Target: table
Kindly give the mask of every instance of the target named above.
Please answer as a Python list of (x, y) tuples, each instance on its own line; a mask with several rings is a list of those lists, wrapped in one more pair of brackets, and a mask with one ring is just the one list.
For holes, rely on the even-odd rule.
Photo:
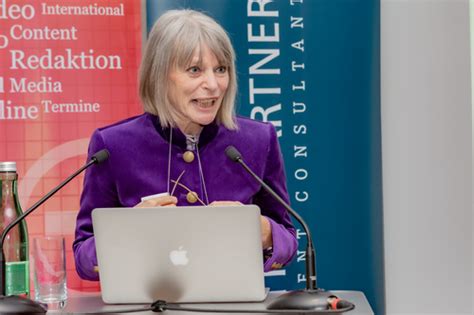
[[(81, 314), (105, 311), (115, 312), (120, 310), (144, 307), (147, 305), (107, 305), (103, 303), (101, 298), (100, 293), (81, 293), (81, 294), (70, 296), (64, 309), (60, 311), (48, 311), (48, 314)], [(233, 303), (185, 304), (184, 306), (200, 308), (219, 309), (246, 309), (250, 310), (255, 309), (265, 309), (267, 304), (269, 304), (273, 299), (281, 294), (281, 292), (270, 292), (265, 301), (256, 303)], [(347, 300), (355, 304), (355, 309), (344, 314), (353, 315), (374, 315), (374, 314), (364, 294), (359, 291), (331, 291), (340, 298)], [(200, 313), (179, 311), (179, 312), (169, 310), (162, 313), (166, 315), (189, 315), (210, 314), (215, 315), (219, 313)], [(155, 314), (160, 314), (149, 311), (145, 312), (129, 313), (132, 314), (146, 315)]]

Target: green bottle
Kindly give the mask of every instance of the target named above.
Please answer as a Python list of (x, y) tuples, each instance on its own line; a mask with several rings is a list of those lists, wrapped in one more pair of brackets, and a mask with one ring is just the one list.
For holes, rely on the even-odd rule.
[[(6, 264), (5, 277), (6, 286), (5, 287), (6, 295), (12, 295), (29, 296), (30, 291), (29, 282), (28, 234), (25, 220), (23, 220), (13, 228), (7, 235), (4, 244), (4, 251)], [(0, 162), (0, 184), (1, 188), (0, 193), (0, 229), (2, 233), (5, 227), (23, 213), (19, 202), (17, 190), (17, 182), (18, 176), (15, 162)]]

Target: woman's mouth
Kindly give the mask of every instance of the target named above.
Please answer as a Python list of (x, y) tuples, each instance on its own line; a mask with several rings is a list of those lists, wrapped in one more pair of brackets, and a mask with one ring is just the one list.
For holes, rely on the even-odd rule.
[(194, 99), (193, 98), (192, 103), (202, 108), (211, 108), (215, 103), (217, 99), (216, 98), (212, 98), (210, 99)]

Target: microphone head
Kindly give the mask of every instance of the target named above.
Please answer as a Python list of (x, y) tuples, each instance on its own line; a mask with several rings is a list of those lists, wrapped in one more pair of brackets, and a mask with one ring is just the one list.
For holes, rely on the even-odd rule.
[(228, 146), (225, 150), (225, 152), (228, 158), (235, 162), (237, 162), (242, 159), (240, 152), (233, 146)]
[(91, 160), (93, 160), (95, 164), (99, 164), (108, 159), (109, 157), (109, 153), (107, 149), (103, 149), (95, 153), (91, 158)]

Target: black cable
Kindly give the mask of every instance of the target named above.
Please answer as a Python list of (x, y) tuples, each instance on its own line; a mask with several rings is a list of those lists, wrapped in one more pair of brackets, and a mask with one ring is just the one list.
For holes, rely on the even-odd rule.
[(267, 313), (276, 314), (326, 314), (341, 313), (349, 311), (353, 309), (353, 306), (342, 309), (332, 310), (296, 310), (292, 309), (288, 310), (269, 310), (265, 309), (259, 310), (247, 310), (225, 309), (208, 309), (198, 308), (176, 307), (170, 307), (168, 306), (162, 310), (153, 310), (153, 312), (162, 312), (167, 310), (174, 311), (187, 311), (191, 312), (214, 313), (236, 313), (259, 314), (269, 314)]
[[(216, 309), (198, 308), (175, 306), (180, 304), (170, 304), (159, 299), (148, 307), (143, 308), (118, 310), (102, 311), (87, 313), (79, 313), (75, 312), (70, 314), (90, 315), (99, 314), (124, 313), (130, 313), (147, 311), (151, 311), (160, 313), (168, 310), (171, 311), (184, 311), (193, 312), (216, 313), (235, 313), (258, 314), (308, 314), (312, 314), (316, 315), (321, 314), (335, 314), (349, 311), (355, 308), (354, 304), (344, 308), (333, 310), (296, 310), (292, 309), (288, 310), (269, 310), (265, 309), (259, 310), (252, 310), (222, 309)], [(70, 313), (61, 313), (65, 315)]]

